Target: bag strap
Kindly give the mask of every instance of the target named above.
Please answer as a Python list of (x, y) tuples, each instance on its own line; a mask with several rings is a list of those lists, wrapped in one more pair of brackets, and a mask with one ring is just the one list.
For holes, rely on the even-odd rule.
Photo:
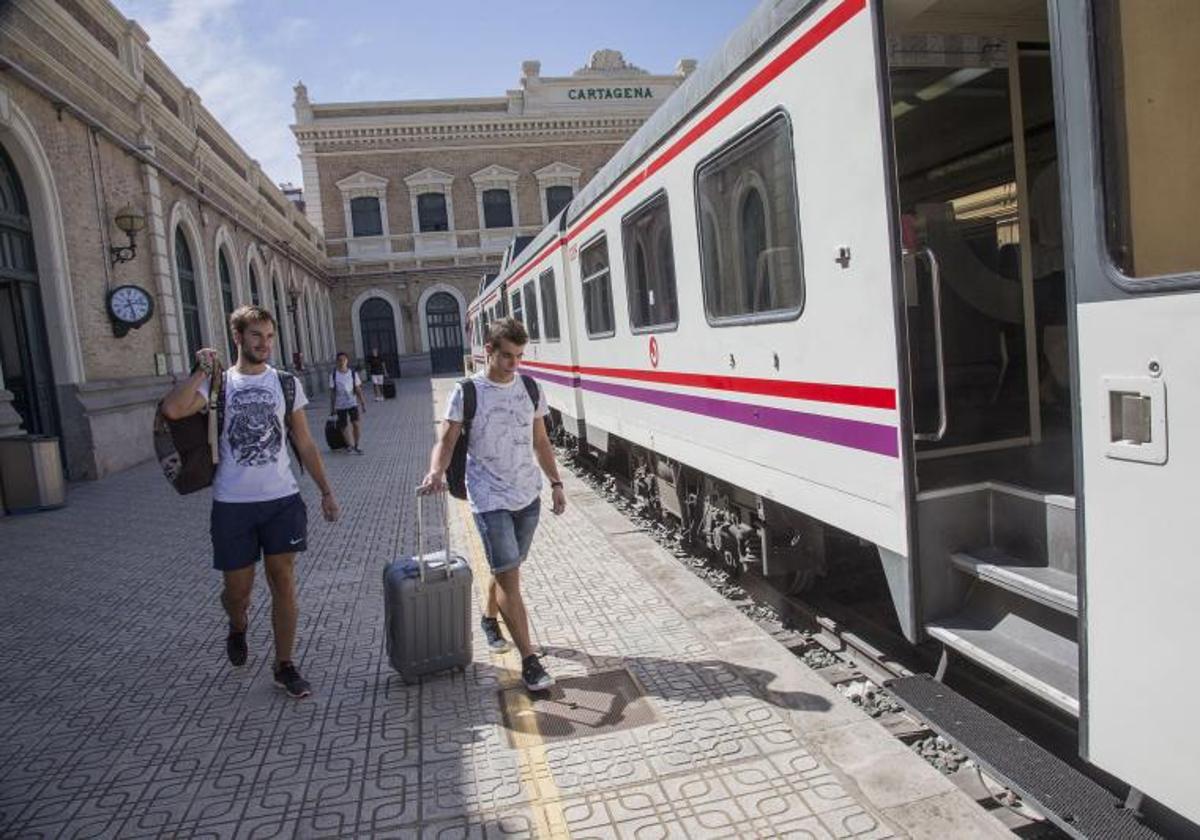
[(525, 374), (519, 374), (522, 380), (526, 390), (533, 404), (535, 412), (539, 405), (540, 401), (540, 395), (538, 386), (535, 380), (531, 377)]
[(292, 434), (289, 421), (294, 409), (296, 390), (296, 380), (294, 375), (284, 371), (276, 370), (284, 397), (285, 419), (285, 430), (288, 443), (296, 457), (297, 465), (301, 474), (306, 472)]
[(465, 430), (469, 428), (476, 412), (477, 397), (475, 383), (469, 378), (465, 378), (459, 382), (463, 392), (463, 425)]

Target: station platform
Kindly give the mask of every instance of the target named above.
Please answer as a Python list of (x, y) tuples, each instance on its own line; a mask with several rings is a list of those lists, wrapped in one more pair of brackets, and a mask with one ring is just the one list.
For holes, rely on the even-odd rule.
[[(309, 549), (299, 562), (300, 614), (296, 662), (315, 690), (311, 698), (290, 701), (271, 682), (270, 600), (260, 575), (251, 610), (248, 665), (234, 670), (225, 659), (219, 575), (211, 569), (207, 493), (176, 496), (152, 462), (97, 483), (71, 486), (67, 508), (0, 522), (0, 837), (302, 837), (775, 838), (1001, 837), (1011, 835), (975, 802), (859, 710), (584, 484), (564, 471), (569, 509), (558, 518), (545, 509), (523, 577), (533, 634), (559, 686), (545, 695), (529, 695), (520, 684), (518, 654), (491, 655), (476, 628), (474, 664), (464, 673), (435, 675), (409, 687), (390, 669), (385, 656), (381, 569), (388, 558), (415, 552), (413, 489), (425, 472), (436, 414), (454, 379), (401, 380), (397, 400), (368, 404), (362, 456), (323, 453), (343, 514), (338, 524), (322, 522), (314, 483), (300, 479), (310, 512)], [(485, 560), (465, 503), (451, 502), (451, 542), (476, 568), (476, 597), (487, 579)], [(309, 424), (319, 433), (325, 412), (313, 409)]]

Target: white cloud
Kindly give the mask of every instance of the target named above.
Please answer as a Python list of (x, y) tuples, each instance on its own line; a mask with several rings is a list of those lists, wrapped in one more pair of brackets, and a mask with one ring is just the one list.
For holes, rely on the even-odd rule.
[[(170, 0), (168, 4), (127, 1), (121, 4), (129, 17), (135, 17), (150, 37), (150, 46), (185, 84), (195, 88), (205, 106), (251, 157), (258, 160), (267, 176), (274, 182), (289, 181), (300, 184), (301, 178), (295, 141), (288, 127), (293, 120), (291, 80), (286, 79), (283, 68), (266, 59), (247, 36), (237, 12), (243, 0)], [(313, 25), (303, 18), (288, 18), (269, 37), (287, 44), (302, 38)]]

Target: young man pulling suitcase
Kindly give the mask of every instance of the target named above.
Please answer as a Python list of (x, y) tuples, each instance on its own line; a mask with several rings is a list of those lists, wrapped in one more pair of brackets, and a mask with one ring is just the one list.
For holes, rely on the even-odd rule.
[[(491, 649), (500, 653), (510, 648), (499, 627), (498, 616), (502, 614), (522, 658), (522, 679), (530, 691), (544, 690), (555, 684), (534, 653), (529, 634), (527, 614), (521, 593), (519, 568), (528, 552), (540, 515), (541, 470), (551, 480), (553, 513), (560, 514), (565, 510), (566, 499), (543, 418), (548, 413), (544, 396), (535, 385), (536, 405), (517, 372), (529, 337), (524, 326), (511, 317), (492, 322), (486, 334), (487, 368), (470, 380), (476, 394), (475, 412), (469, 426), (466, 472), (467, 495), (492, 573), (481, 625)], [(464, 425), (464, 388), (460, 382), (448, 402), (442, 434), (431, 454), (430, 469), (418, 492), (438, 492), (446, 488), (444, 475)]]
[[(322, 513), (327, 521), (335, 521), (340, 514), (303, 411), (307, 401), (299, 381), (268, 366), (275, 337), (275, 321), (269, 311), (257, 306), (241, 306), (229, 316), (238, 354), (237, 365), (224, 373), (223, 426), (220, 430), (219, 459), (213, 483), (211, 530), (215, 568), (223, 572), (224, 584), (221, 600), (230, 620), (226, 651), (232, 665), (244, 665), (248, 655), (246, 631), (256, 564), (261, 555), (271, 593), (276, 660), (273, 680), (291, 696), (299, 699), (311, 694), (311, 687), (291, 661), (298, 616), (294, 562), (295, 556), (306, 549), (307, 512), (291, 470), (287, 442), (289, 434), (303, 464), (322, 491)], [(197, 369), (162, 402), (162, 414), (171, 421), (193, 415), (207, 405), (211, 374), (216, 365), (217, 351), (205, 348), (196, 352)]]

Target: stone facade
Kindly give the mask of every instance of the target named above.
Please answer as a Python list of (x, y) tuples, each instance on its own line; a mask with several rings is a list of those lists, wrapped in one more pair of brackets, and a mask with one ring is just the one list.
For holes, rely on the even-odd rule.
[[(498, 97), (378, 102), (313, 103), (304, 84), (295, 86), (295, 133), (303, 166), (305, 207), (309, 221), (325, 234), (330, 276), (334, 284), (334, 327), (339, 347), (359, 357), (378, 339), (395, 343), (395, 363), (404, 375), (450, 368), (453, 352), (430, 353), (430, 344), (445, 345), (448, 332), (431, 327), (429, 307), (449, 306), (447, 293), (458, 303), (458, 340), (465, 342), (465, 305), (475, 294), (483, 275), (498, 271), (503, 251), (516, 236), (532, 236), (549, 221), (552, 202), (576, 193), (692, 71), (696, 63), (682, 59), (673, 74), (653, 75), (627, 63), (618, 51), (598, 50), (586, 66), (565, 77), (543, 77), (537, 60), (523, 62), (520, 87)], [(386, 328), (388, 310), (396, 326), (393, 337)], [(361, 310), (373, 307), (366, 322)]]
[[(332, 356), (334, 299), (321, 232), (285, 197), (149, 47), (146, 34), (104, 0), (17, 0), (0, 5), (0, 166), (10, 185), (5, 213), (0, 213), (0, 233), (31, 244), (35, 269), (15, 274), (11, 254), (0, 258), (0, 298), (35, 301), (21, 315), (0, 307), (0, 331), (17, 330), (0, 355), (0, 437), (36, 432), (60, 435), (67, 474), (72, 479), (98, 478), (152, 457), (151, 432), (155, 402), (190, 365), (186, 321), (198, 325), (200, 342), (229, 351), (218, 254), (224, 255), (233, 306), (250, 301), (249, 279), (252, 266), (262, 301), (280, 320), (279, 363), (295, 368), (293, 353), (324, 364)], [(130, 283), (148, 291), (155, 306), (149, 322), (119, 337), (107, 309), (108, 291)], [(136, 254), (125, 262), (110, 261), (110, 248), (128, 242), (114, 222), (119, 207), (134, 207), (146, 225), (135, 237)], [(193, 263), (197, 306), (186, 309), (179, 275), (178, 231)], [(325, 368), (308, 364), (302, 372), (310, 392), (322, 386)], [(12, 183), (19, 183), (26, 206), (16, 208)], [(45, 340), (37, 338), (38, 320), (44, 322)]]

